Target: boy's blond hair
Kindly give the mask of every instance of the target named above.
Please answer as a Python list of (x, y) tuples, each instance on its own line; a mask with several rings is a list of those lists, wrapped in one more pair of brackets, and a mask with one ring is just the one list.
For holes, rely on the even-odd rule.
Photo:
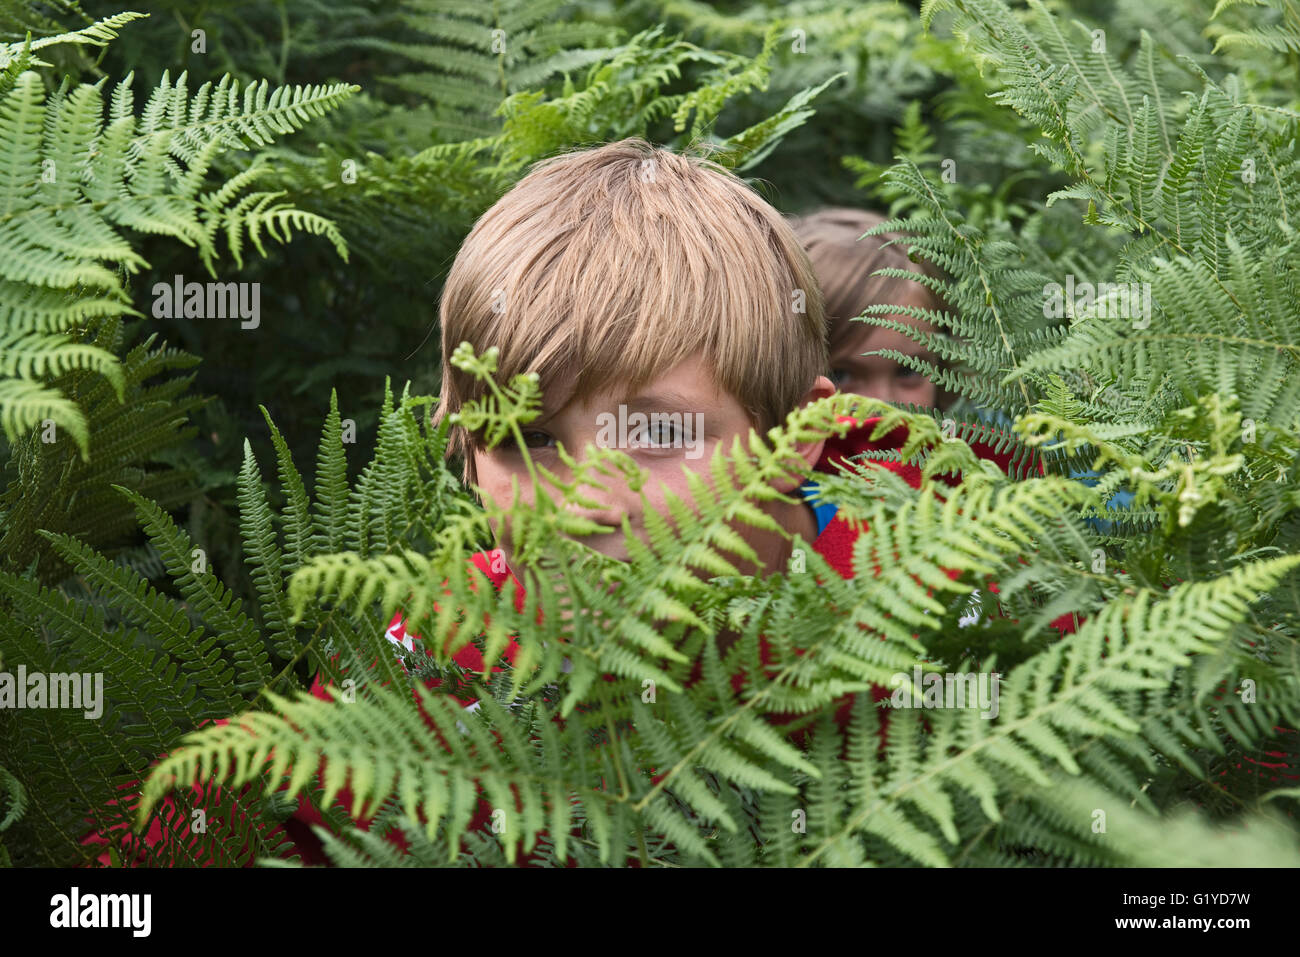
[[(542, 161), (479, 219), (460, 249), (443, 289), (440, 311), (443, 358), (439, 418), (483, 394), (485, 387), (447, 362), (456, 345), (466, 340), (479, 352), (499, 346), (498, 382), (525, 371), (538, 373), (545, 398), (559, 409), (617, 384), (632, 393), (699, 351), (715, 372), (717, 384), (741, 403), (760, 432), (780, 424), (829, 365), (821, 294), (805, 252), (783, 217), (729, 171), (701, 157), (679, 155), (634, 138)], [(466, 481), (474, 481), (472, 438), (455, 426), (449, 451), (466, 456)]]

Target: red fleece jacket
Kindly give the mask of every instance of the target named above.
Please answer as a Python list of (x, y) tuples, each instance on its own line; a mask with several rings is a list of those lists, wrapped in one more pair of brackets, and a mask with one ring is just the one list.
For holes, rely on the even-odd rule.
[[(907, 432), (902, 426), (874, 441), (869, 438), (879, 420), (875, 418), (847, 431), (845, 435), (828, 439), (814, 471), (835, 474), (835, 465), (867, 452), (901, 448)], [(268, 835), (274, 845), (276, 839), (286, 841), (279, 846), (285, 857), (294, 849), (308, 865), (327, 862), (320, 843), (310, 827), (324, 824), (322, 816), (299, 795), (297, 809), (285, 823)], [(851, 578), (854, 542), (861, 531), (835, 514), (812, 545), (843, 578)], [(471, 556), (475, 565), (498, 589), (509, 581), (518, 582), (504, 565), (499, 550)], [(181, 836), (164, 832), (156, 819), (144, 841), (151, 847), (165, 840), (193, 841), (186, 820), (176, 821)], [(892, 470), (914, 487), (919, 487), (921, 474), (918, 466), (876, 461), (873, 466)], [(406, 632), (400, 613), (390, 623), (387, 634), (391, 640), (410, 649), (419, 638)], [(482, 672), (484, 667), (480, 651), (472, 645), (465, 646), (453, 658), (460, 666)], [(991, 447), (972, 444), (978, 455), (993, 460), (1005, 471), (1011, 456), (994, 452)], [(107, 846), (115, 840), (125, 841), (128, 837), (124, 829), (112, 835), (89, 835), (82, 843)], [(850, 694), (836, 708), (836, 718), (843, 728), (850, 716), (853, 702)], [(470, 830), (485, 826), (491, 813), (486, 801), (482, 801)], [(332, 697), (318, 676), (311, 690), (315, 696), (328, 700)], [(1052, 623), (1064, 632), (1074, 630), (1069, 615)], [(345, 788), (336, 799), (337, 806), (350, 807), (352, 796)], [(163, 813), (171, 820), (176, 810), (170, 796), (164, 802)], [(513, 663), (518, 646), (512, 639), (504, 654)], [(522, 587), (517, 588), (516, 607), (522, 608), (523, 596)], [(889, 695), (884, 688), (875, 688), (875, 700)], [(401, 835), (394, 831), (387, 838), (404, 845)], [(97, 859), (105, 865), (110, 861), (107, 849)], [(195, 799), (202, 799), (202, 786), (194, 785)], [(733, 683), (738, 691), (745, 678), (737, 675)], [(428, 688), (436, 687), (437, 679), (429, 681)], [(769, 660), (764, 646), (762, 659)], [(462, 704), (473, 705), (469, 700), (461, 699)], [(772, 719), (782, 724), (781, 715)]]

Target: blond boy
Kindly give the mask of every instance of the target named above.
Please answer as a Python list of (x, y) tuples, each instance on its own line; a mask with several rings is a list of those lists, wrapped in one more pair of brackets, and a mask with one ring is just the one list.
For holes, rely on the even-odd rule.
[[(499, 381), (524, 372), (538, 373), (544, 399), (543, 416), (527, 426), (525, 440), (535, 461), (563, 475), (555, 443), (578, 455), (589, 444), (607, 444), (609, 416), (641, 415), (661, 425), (625, 449), (647, 473), (646, 506), (657, 507), (666, 489), (688, 498), (682, 466), (705, 474), (715, 445), (780, 424), (793, 409), (831, 394), (822, 300), (806, 255), (785, 220), (739, 179), (708, 160), (676, 154), (630, 139), (542, 162), (489, 210), (469, 233), (446, 280), (440, 310), (444, 361), (440, 416), (455, 413), (484, 386), (446, 360), (464, 340), (479, 352), (499, 348)], [(450, 449), (464, 455), (466, 478), (499, 504), (508, 506), (512, 479), (517, 479), (527, 499), (535, 495), (517, 448), (490, 448), (457, 426)], [(635, 532), (641, 528), (641, 497), (625, 487), (599, 494), (601, 506), (584, 514), (616, 530), (625, 516)], [(739, 528), (763, 564), (741, 570), (756, 574), (783, 568), (792, 548), (789, 538)], [(775, 502), (765, 508), (781, 527), (812, 542), (819, 532), (815, 514), (805, 503)], [(624, 559), (622, 533), (614, 531), (583, 540), (606, 555)], [(809, 468), (819, 462), (824, 442), (799, 446)], [(676, 423), (702, 426), (703, 436), (675, 434)], [(499, 543), (509, 556), (508, 531)]]

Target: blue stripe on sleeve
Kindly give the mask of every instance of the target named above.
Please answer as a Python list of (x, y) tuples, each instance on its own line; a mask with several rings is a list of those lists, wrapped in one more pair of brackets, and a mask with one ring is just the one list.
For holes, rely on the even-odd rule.
[(799, 492), (812, 508), (816, 518), (818, 535), (822, 533), (833, 518), (839, 508), (835, 503), (825, 502), (814, 504), (812, 500), (817, 494), (819, 487), (815, 481), (810, 480), (799, 488)]

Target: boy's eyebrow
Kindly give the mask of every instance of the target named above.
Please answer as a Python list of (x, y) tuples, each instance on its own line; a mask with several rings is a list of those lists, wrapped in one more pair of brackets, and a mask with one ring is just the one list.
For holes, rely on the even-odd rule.
[(625, 399), (623, 403), (630, 411), (653, 411), (676, 408), (682, 410), (693, 410), (705, 404), (697, 397), (688, 396), (673, 390), (664, 390), (640, 394), (634, 397)]
[[(879, 350), (864, 350), (851, 352), (837, 353), (831, 356), (832, 362), (839, 361), (845, 361), (863, 358), (885, 358), (880, 356), (868, 356), (867, 352), (874, 352)], [(939, 357), (937, 353), (927, 348), (917, 352), (907, 352), (905, 348), (897, 350), (911, 357), (937, 361)]]
[[(620, 404), (624, 405), (629, 412), (638, 411), (649, 412), (675, 410), (680, 411), (697, 411), (708, 405), (697, 396), (692, 396), (670, 389), (665, 389), (638, 394), (637, 396), (622, 399)], [(563, 409), (552, 409), (544, 405), (541, 415), (528, 425), (531, 429), (543, 427)]]

